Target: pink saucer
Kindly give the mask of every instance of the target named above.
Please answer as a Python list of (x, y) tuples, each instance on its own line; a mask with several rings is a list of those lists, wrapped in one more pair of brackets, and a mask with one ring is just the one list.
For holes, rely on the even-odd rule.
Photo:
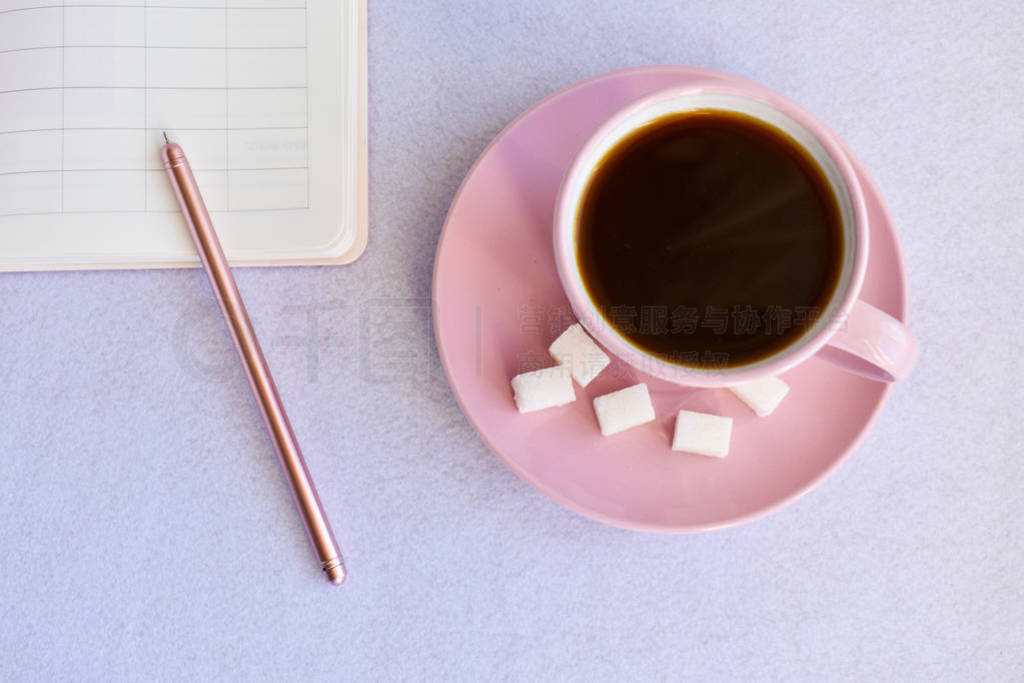
[[(546, 348), (572, 320), (555, 268), (551, 237), (554, 203), (563, 173), (579, 147), (604, 119), (634, 99), (693, 78), (743, 79), (713, 71), (683, 67), (651, 67), (617, 71), (582, 82), (551, 95), (521, 115), (496, 137), (473, 166), (453, 201), (439, 244), (434, 273), (434, 324), (441, 360), (459, 404), (484, 441), (519, 476), (559, 503), (593, 519), (631, 529), (668, 532), (690, 532), (724, 527), (755, 519), (798, 498), (827, 476), (864, 436), (888, 396), (889, 385), (853, 376), (815, 358), (782, 375), (792, 391), (770, 418), (759, 418), (727, 390), (685, 388), (646, 376), (616, 360), (584, 390), (576, 385), (577, 401), (567, 406), (520, 415), (514, 406), (509, 381), (517, 373), (551, 364)], [(861, 298), (905, 321), (907, 312), (906, 283), (899, 245), (888, 213), (874, 183), (855, 160), (867, 199), (871, 228), (869, 265)], [(670, 451), (675, 414), (681, 407), (734, 417), (731, 455), (722, 460)], [(600, 435), (591, 404), (592, 398), (640, 381), (648, 384), (658, 418), (653, 422), (607, 438)]]

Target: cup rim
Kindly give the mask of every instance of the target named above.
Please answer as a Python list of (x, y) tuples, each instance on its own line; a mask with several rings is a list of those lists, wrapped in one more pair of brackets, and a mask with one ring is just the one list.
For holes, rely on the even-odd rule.
[[(867, 211), (862, 189), (852, 164), (837, 136), (815, 117), (794, 103), (778, 94), (713, 80), (702, 80), (657, 91), (628, 104), (604, 121), (580, 147), (563, 177), (555, 202), (553, 245), (557, 272), (563, 289), (578, 320), (594, 339), (629, 365), (653, 376), (686, 386), (705, 387), (728, 386), (779, 374), (803, 362), (819, 351), (842, 326), (856, 301), (866, 272), (868, 248)], [(771, 356), (751, 364), (718, 369), (689, 367), (672, 363), (637, 347), (622, 336), (601, 315), (583, 284), (576, 260), (575, 235), (578, 200), (569, 204), (569, 190), (583, 175), (584, 189), (595, 164), (587, 160), (595, 146), (599, 145), (624, 122), (659, 103), (689, 95), (725, 95), (747, 100), (774, 110), (790, 119), (813, 137), (834, 165), (849, 197), (852, 213), (851, 225), (843, 227), (853, 232), (852, 269), (844, 290), (833, 292), (826, 308), (838, 303), (829, 319)], [(632, 126), (616, 138), (621, 139), (636, 129)], [(571, 231), (570, 238), (565, 240), (566, 231)]]

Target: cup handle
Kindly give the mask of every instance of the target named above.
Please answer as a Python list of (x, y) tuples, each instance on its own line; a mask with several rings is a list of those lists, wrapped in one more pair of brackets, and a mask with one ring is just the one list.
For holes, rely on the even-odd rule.
[(845, 320), (840, 324), (826, 346), (821, 349), (817, 355), (845, 370), (875, 380), (887, 382), (901, 380), (909, 374), (916, 362), (918, 354), (918, 343), (915, 337), (903, 323), (886, 313), (862, 300), (858, 300)]

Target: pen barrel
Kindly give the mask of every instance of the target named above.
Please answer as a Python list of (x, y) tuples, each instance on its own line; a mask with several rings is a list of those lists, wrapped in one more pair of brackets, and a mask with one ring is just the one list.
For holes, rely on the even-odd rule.
[(190, 232), (231, 335), (293, 497), (322, 568), (332, 582), (338, 584), (344, 580), (345, 570), (333, 534), (254, 331), (189, 164), (180, 146), (170, 142), (162, 149), (163, 162)]

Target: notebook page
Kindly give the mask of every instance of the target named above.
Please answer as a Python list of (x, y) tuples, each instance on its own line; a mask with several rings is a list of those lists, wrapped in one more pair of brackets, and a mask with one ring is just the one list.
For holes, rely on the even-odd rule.
[(326, 259), (344, 252), (357, 236), (355, 166), (358, 104), (353, 50), (356, 3), (323, 0), (0, 0), (0, 258), (9, 264), (151, 265), (196, 261), (159, 157), (164, 131), (185, 149), (228, 256), (239, 262)]

